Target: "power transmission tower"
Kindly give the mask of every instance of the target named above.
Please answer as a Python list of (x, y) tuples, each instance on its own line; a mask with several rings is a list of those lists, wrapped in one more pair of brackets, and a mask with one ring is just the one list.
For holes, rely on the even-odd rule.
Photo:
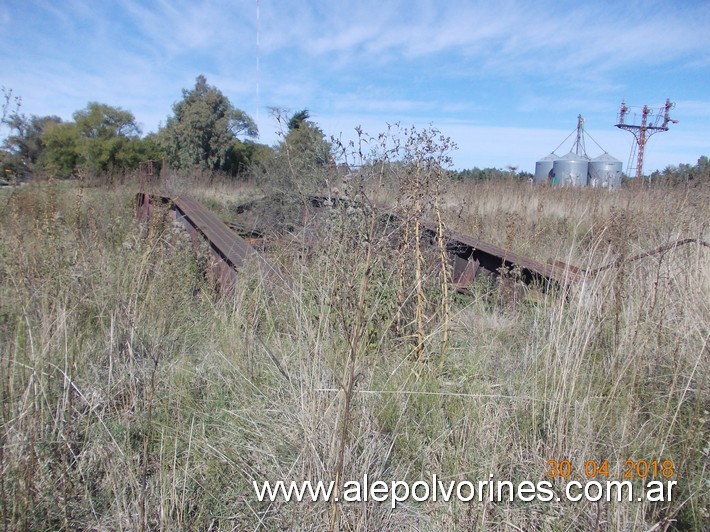
[[(675, 124), (679, 122), (670, 118), (669, 113), (676, 105), (667, 99), (664, 106), (658, 109), (653, 109), (644, 104), (641, 113), (640, 124), (631, 123), (627, 123), (627, 117), (631, 112), (625, 101), (622, 101), (618, 120), (616, 127), (631, 132), (635, 138), (627, 165), (627, 174), (631, 176), (631, 165), (636, 153), (636, 178), (643, 178), (643, 170), (645, 146), (649, 138), (654, 134), (663, 131), (668, 131), (668, 125), (671, 123)], [(633, 122), (636, 122), (636, 114), (634, 114)]]

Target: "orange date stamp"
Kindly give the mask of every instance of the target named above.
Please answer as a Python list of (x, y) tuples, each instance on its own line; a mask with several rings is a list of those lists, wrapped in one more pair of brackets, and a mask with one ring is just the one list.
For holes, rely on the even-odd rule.
[[(546, 461), (546, 473), (549, 478), (587, 478), (610, 477), (610, 468), (608, 460), (587, 460), (576, 466), (568, 459), (556, 460), (550, 460)], [(669, 459), (659, 460), (654, 459), (650, 460), (643, 459), (637, 460), (627, 459), (617, 473), (625, 479), (637, 479), (658, 478), (669, 479), (677, 475), (673, 461)]]

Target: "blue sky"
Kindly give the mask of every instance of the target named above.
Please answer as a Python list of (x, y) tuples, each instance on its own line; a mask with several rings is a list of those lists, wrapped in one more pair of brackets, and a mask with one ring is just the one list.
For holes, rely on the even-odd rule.
[[(671, 116), (680, 122), (668, 132), (656, 135), (647, 143), (646, 172), (681, 163), (695, 164), (700, 155), (710, 155), (710, 5), (709, 1), (626, 1), (570, 2), (390, 0), (259, 0), (259, 98), (257, 107), (257, 0), (81, 0), (4, 0), (0, 5), (0, 84), (22, 97), (22, 113), (40, 115), (56, 114), (65, 119), (92, 100), (130, 110), (146, 132), (156, 131), (171, 113), (171, 107), (202, 73), (234, 103), (259, 121), (260, 142), (275, 144), (277, 125), (267, 109), (277, 107), (296, 111), (307, 107), (325, 133), (352, 139), (356, 125), (373, 135), (386, 130), (386, 123), (435, 127), (455, 141), (454, 164), (458, 168), (515, 166), (532, 172), (536, 161), (554, 150), (576, 126), (578, 113), (585, 117), (587, 130), (605, 150), (627, 164), (633, 136), (614, 127), (622, 97), (630, 105), (660, 107), (668, 97), (677, 104)], [(593, 157), (602, 151), (587, 141), (588, 154)], [(572, 146), (566, 143), (557, 153), (564, 154)]]

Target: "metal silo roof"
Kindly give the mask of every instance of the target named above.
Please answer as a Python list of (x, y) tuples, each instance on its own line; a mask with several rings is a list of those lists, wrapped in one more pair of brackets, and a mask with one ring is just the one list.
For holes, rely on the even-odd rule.
[(604, 153), (593, 159), (592, 158), (592, 162), (616, 163), (622, 163), (619, 160), (607, 153)]
[(590, 160), (589, 157), (583, 154), (577, 154), (571, 151), (569, 153), (563, 156), (556, 159), (558, 161), (582, 161), (587, 162)]

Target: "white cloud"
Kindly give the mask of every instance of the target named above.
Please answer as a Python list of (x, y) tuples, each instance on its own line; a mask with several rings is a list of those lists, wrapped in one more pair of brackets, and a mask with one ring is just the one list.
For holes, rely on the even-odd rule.
[[(385, 2), (369, 0), (343, 2), (260, 0), (261, 60), (259, 111), (263, 141), (273, 140), (267, 107), (306, 108), (331, 131), (348, 130), (363, 122), (381, 130), (389, 122), (433, 124), (453, 130), (461, 147), (457, 160), (482, 166), (521, 164), (547, 154), (576, 123), (576, 115), (582, 113), (592, 128), (614, 132), (613, 121), (622, 97), (635, 104), (659, 104), (668, 96), (679, 101), (673, 117), (682, 121), (668, 136), (673, 139), (655, 152), (675, 163), (708, 150), (701, 139), (708, 139), (710, 41), (706, 29), (710, 24), (710, 12), (703, 3), (651, 2), (545, 3), (507, 0), (497, 3), (422, 0)], [(97, 3), (74, 0), (58, 4), (50, 1), (0, 5), (0, 68), (3, 84), (23, 96), (25, 113), (62, 115), (65, 119), (92, 99), (131, 110), (150, 132), (171, 113), (171, 106), (201, 73), (237, 106), (256, 116), (256, 1), (137, 0)], [(630, 138), (617, 144), (630, 147)], [(620, 160), (626, 157), (610, 149)]]

